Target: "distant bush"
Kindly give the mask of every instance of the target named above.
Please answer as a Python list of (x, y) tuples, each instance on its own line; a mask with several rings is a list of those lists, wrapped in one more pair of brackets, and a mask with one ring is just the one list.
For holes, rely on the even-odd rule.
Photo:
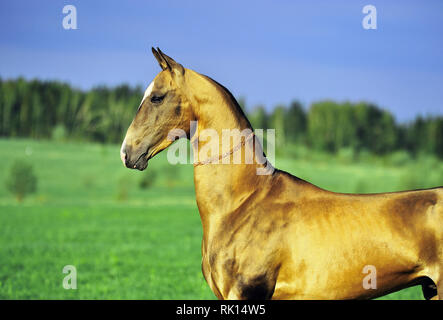
[(37, 178), (34, 172), (32, 165), (27, 162), (23, 160), (16, 160), (10, 169), (8, 177), (6, 181), (6, 188), (14, 195), (18, 202), (21, 202), (26, 196), (35, 192), (37, 188)]
[(378, 158), (372, 153), (369, 150), (365, 149), (361, 149), (363, 150), (359, 150), (358, 154), (357, 152), (357, 157), (358, 161), (365, 162), (373, 162), (375, 158), (376, 159)]
[(337, 153), (337, 157), (339, 161), (346, 164), (348, 163), (352, 163), (355, 159), (355, 154), (354, 149), (347, 147), (345, 148), (340, 148)]
[(57, 125), (52, 129), (52, 131), (51, 136), (53, 140), (58, 141), (62, 141), (66, 140), (66, 138), (67, 134), (65, 126), (61, 124)]
[(153, 186), (155, 182), (157, 177), (157, 173), (155, 170), (149, 169), (145, 172), (144, 172), (140, 180), (139, 181), (139, 188), (142, 189), (147, 189)]
[(408, 164), (411, 160), (411, 156), (410, 153), (404, 150), (400, 150), (392, 153), (388, 156), (388, 162), (393, 165), (396, 166), (400, 166)]
[(313, 151), (301, 143), (300, 145), (294, 144), (289, 144), (288, 142), (288, 146), (285, 148), (286, 154), (287, 156), (293, 159), (309, 159), (312, 152)]

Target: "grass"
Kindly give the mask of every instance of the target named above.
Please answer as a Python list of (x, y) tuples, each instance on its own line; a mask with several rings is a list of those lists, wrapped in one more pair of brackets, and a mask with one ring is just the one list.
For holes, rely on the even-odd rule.
[[(215, 297), (204, 280), (201, 271), (201, 243), (202, 231), (193, 189), (193, 170), (191, 165), (181, 166), (172, 174), (159, 175), (171, 169), (165, 160), (165, 152), (150, 162), (148, 170), (157, 170), (159, 177), (151, 188), (144, 190), (138, 187), (140, 179), (147, 173), (124, 169), (119, 160), (119, 146), (82, 143), (0, 139), (0, 155), (4, 163), (0, 168), (0, 299), (214, 299)], [(433, 160), (420, 161), (420, 168), (414, 160), (395, 166), (388, 160), (373, 159), (355, 162), (300, 150), (293, 159), (278, 156), (276, 166), (327, 189), (343, 192), (370, 192), (393, 191), (413, 186), (427, 187), (442, 180), (442, 164)], [(38, 191), (20, 203), (5, 189), (5, 181), (12, 163), (18, 159), (25, 159), (33, 164), (38, 180)], [(65, 275), (62, 271), (65, 265), (74, 265), (78, 271), (77, 290), (64, 290), (62, 284)], [(383, 297), (395, 299), (422, 299), (421, 288), (415, 287)]]

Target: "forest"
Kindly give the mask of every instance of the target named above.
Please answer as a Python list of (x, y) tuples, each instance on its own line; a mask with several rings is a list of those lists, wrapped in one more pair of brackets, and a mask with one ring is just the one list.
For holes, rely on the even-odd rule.
[[(277, 147), (296, 144), (323, 151), (334, 153), (344, 148), (352, 149), (356, 153), (363, 151), (381, 155), (400, 150), (406, 151), (413, 156), (421, 153), (432, 154), (443, 159), (443, 116), (418, 116), (413, 120), (406, 123), (398, 123), (393, 115), (389, 111), (369, 102), (340, 102), (327, 100), (315, 102), (307, 107), (295, 100), (287, 105), (274, 106), (271, 111), (263, 106), (246, 106), (245, 99), (240, 97), (238, 100), (254, 128), (275, 129)], [(74, 88), (68, 84), (57, 81), (27, 80), (19, 78), (4, 80), (0, 79), (0, 137), (24, 137), (36, 139), (47, 138), (60, 140), (91, 141), (103, 143), (120, 143), (133, 117), (143, 95), (141, 86), (133, 87), (125, 84), (114, 87), (99, 86), (86, 91)]]

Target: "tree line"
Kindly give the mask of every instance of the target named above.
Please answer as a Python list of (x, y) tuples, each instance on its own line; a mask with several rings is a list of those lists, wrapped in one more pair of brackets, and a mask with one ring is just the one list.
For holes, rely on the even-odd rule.
[(330, 152), (336, 152), (343, 148), (350, 148), (357, 152), (365, 150), (377, 154), (382, 155), (398, 150), (405, 150), (414, 155), (421, 153), (431, 153), (443, 159), (443, 116), (430, 116), (426, 117), (418, 116), (414, 120), (407, 123), (397, 123), (393, 115), (388, 111), (380, 108), (373, 104), (364, 102), (352, 103), (348, 102), (340, 103), (332, 101), (322, 101), (313, 103), (306, 112), (299, 102), (295, 101), (288, 106), (277, 106), (271, 113), (267, 113), (263, 106), (255, 107), (249, 114), (249, 118), (254, 127), (263, 128), (276, 128), (276, 144), (283, 145), (288, 142), (305, 144), (313, 148)]
[[(276, 142), (278, 147), (288, 144), (302, 144), (323, 151), (336, 152), (343, 148), (350, 148), (357, 152), (364, 150), (381, 155), (397, 150), (406, 150), (412, 154), (431, 153), (443, 159), (443, 116), (418, 117), (407, 123), (398, 123), (390, 112), (370, 103), (362, 102), (355, 103), (347, 102), (322, 101), (314, 103), (306, 109), (296, 100), (287, 106), (279, 105), (269, 112), (261, 105), (250, 109), (245, 107), (244, 100), (240, 99), (240, 103), (247, 114), (254, 128), (276, 129)], [(120, 143), (133, 117), (143, 95), (142, 88), (122, 85), (111, 88), (100, 86), (87, 91), (76, 89), (67, 84), (56, 81), (27, 80), (19, 78), (12, 80), (0, 80), (0, 136), (11, 137), (51, 138), (58, 133), (71, 139), (96, 141), (104, 143)]]
[(117, 142), (121, 140), (123, 135), (134, 115), (134, 111), (140, 102), (140, 98), (143, 94), (142, 89), (138, 87), (132, 88), (127, 85), (122, 85), (112, 88), (101, 86), (85, 91), (73, 88), (67, 84), (56, 81), (45, 81), (35, 80), (27, 81), (22, 78), (14, 80), (0, 81), (0, 136), (13, 137), (50, 138), (56, 129), (63, 128), (67, 136), (74, 139), (82, 139), (103, 142)]

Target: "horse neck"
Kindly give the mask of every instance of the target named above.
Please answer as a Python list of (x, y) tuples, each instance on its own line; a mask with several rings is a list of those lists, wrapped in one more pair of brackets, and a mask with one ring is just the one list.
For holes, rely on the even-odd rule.
[[(233, 164), (231, 160), (230, 164), (207, 164), (196, 166), (194, 170), (194, 178), (197, 202), (202, 220), (204, 232), (208, 227), (212, 217), (228, 214), (236, 210), (247, 197), (253, 193), (266, 177), (256, 174), (258, 165), (252, 164)], [(214, 129), (221, 139), (209, 139), (205, 142), (198, 141), (198, 157), (200, 161), (210, 157), (202, 152), (206, 145), (219, 143), (218, 150), (222, 151), (221, 140), (224, 129), (236, 129), (240, 131), (249, 128), (252, 132), (252, 127), (235, 100), (229, 92), (212, 80), (195, 72), (192, 92), (198, 92), (192, 99), (193, 103), (193, 112), (198, 124), (197, 130), (192, 138), (194, 141), (204, 129)], [(253, 148), (247, 142), (240, 150), (236, 151), (244, 154), (247, 148)]]
[(198, 122), (198, 130), (212, 129), (216, 130), (220, 137), (223, 129), (237, 129), (241, 130), (248, 129), (252, 130), (252, 127), (234, 97), (224, 88), (219, 84), (210, 78), (193, 71), (189, 70), (191, 74), (190, 76), (192, 85), (190, 91), (195, 92), (191, 98), (195, 118)]

